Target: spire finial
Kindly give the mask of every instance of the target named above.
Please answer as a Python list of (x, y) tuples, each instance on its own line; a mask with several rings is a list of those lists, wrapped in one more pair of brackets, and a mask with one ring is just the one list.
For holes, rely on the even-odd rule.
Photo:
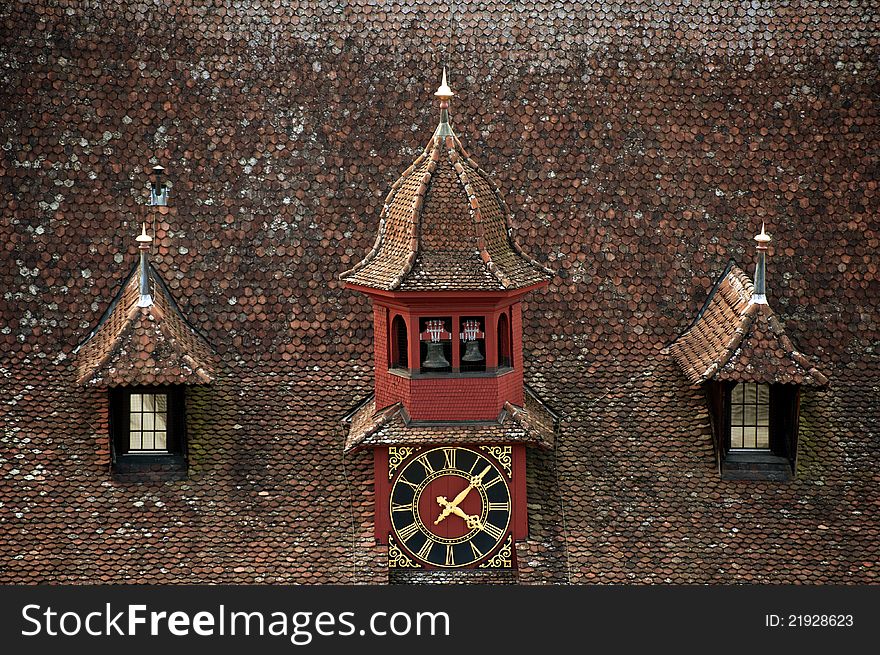
[(767, 244), (771, 241), (771, 237), (765, 233), (765, 225), (763, 221), (762, 223), (761, 232), (753, 238), (758, 243), (757, 248), (759, 250), (767, 250)]
[(146, 224), (144, 221), (142, 224), (142, 231), (140, 235), (136, 237), (136, 241), (137, 241), (139, 245), (139, 249), (148, 250), (153, 240), (151, 236), (146, 233)]
[(148, 255), (153, 239), (146, 231), (146, 222), (142, 223), (142, 232), (136, 239), (140, 252), (139, 283), (139, 297), (138, 307), (146, 308), (152, 306), (153, 302), (150, 290), (148, 263)]
[(761, 233), (753, 237), (757, 244), (756, 248), (758, 257), (756, 267), (754, 285), (754, 290), (752, 300), (753, 304), (767, 304), (766, 295), (766, 254), (771, 237), (765, 231), (765, 225), (762, 221)]
[(447, 137), (454, 134), (450, 124), (448, 111), (449, 101), (455, 95), (448, 85), (446, 69), (444, 66), (443, 71), (441, 85), (434, 94), (440, 101), (440, 106), (441, 112), (440, 123), (435, 132), (435, 136)]
[(441, 100), (441, 107), (442, 109), (444, 101), (448, 105), (448, 100), (452, 98), (455, 94), (448, 85), (447, 80), (447, 73), (446, 68), (444, 65), (441, 84), (435, 92), (434, 95)]

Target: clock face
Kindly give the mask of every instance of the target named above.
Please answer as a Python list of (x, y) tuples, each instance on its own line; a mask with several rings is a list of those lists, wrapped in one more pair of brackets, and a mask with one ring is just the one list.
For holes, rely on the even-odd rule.
[(511, 517), (510, 481), (498, 465), (479, 451), (458, 447), (439, 447), (417, 454), (402, 467), (392, 486), (390, 508), (392, 529), (398, 543), (416, 560), (429, 566), (449, 568), (466, 567), (480, 562), (495, 551), (507, 535)]

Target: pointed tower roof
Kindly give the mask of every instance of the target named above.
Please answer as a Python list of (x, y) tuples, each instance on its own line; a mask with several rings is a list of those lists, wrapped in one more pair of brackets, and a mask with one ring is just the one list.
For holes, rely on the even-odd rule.
[(692, 383), (698, 384), (711, 380), (744, 382), (798, 384), (809, 386), (825, 386), (828, 382), (827, 377), (818, 370), (808, 358), (797, 350), (773, 311), (767, 303), (764, 286), (765, 274), (765, 252), (770, 239), (763, 230), (755, 239), (758, 243), (758, 263), (756, 267), (756, 284), (731, 260), (712, 289), (703, 307), (690, 327), (666, 348)]
[(97, 325), (75, 351), (78, 383), (92, 386), (123, 386), (165, 384), (203, 384), (213, 381), (218, 357), (204, 338), (188, 323), (158, 273), (149, 262), (147, 255), (152, 241), (145, 228), (137, 239), (140, 251), (140, 261), (133, 269)]
[(448, 114), (449, 101), (454, 95), (447, 83), (444, 69), (443, 80), (435, 95), (440, 101), (441, 117), (438, 126), (423, 152), (393, 185), (383, 205), (376, 244), (361, 262), (340, 277), (349, 284), (384, 290), (502, 290), (528, 287), (548, 280), (554, 273), (525, 255), (510, 235), (509, 211), (495, 185), (470, 157), (453, 131)]

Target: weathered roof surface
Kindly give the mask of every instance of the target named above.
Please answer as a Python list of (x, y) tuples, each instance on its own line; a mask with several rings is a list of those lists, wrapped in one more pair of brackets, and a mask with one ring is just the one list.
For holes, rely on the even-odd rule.
[(154, 269), (148, 267), (153, 303), (148, 307), (139, 307), (139, 277), (136, 267), (96, 327), (74, 354), (79, 384), (107, 387), (140, 385), (203, 384), (214, 381), (217, 358), (207, 341), (190, 326)]
[(698, 384), (711, 380), (720, 380), (823, 386), (829, 381), (807, 358), (795, 348), (780, 322), (768, 304), (752, 302), (753, 283), (743, 271), (730, 262), (710, 293), (708, 298), (693, 324), (669, 346), (669, 352), (692, 383)]
[(341, 277), (348, 283), (386, 290), (494, 290), (522, 288), (544, 282), (552, 277), (552, 272), (524, 254), (509, 233), (508, 210), (494, 184), (468, 155), (455, 134), (438, 128), (423, 152), (393, 185), (384, 203), (375, 244), (362, 261)]
[(374, 446), (447, 444), (510, 444), (519, 443), (544, 448), (553, 448), (557, 420), (541, 401), (530, 392), (526, 391), (526, 402), (522, 408), (507, 402), (495, 422), (447, 422), (441, 423), (412, 421), (403, 405), (399, 403), (377, 410), (373, 399), (364, 403), (351, 417), (351, 427), (346, 439), (345, 450), (351, 451)]
[[(374, 241), (387, 184), (422, 152), (419, 131), (437, 119), (426, 99), (434, 90), (439, 43), (424, 36), (448, 33), (449, 3), (304, 2), (296, 12), (263, 0), (236, 3), (181, 0), (65, 3), (38, 0), (1, 4), (2, 114), (0, 140), (0, 579), (5, 583), (248, 583), (385, 582), (387, 557), (373, 536), (373, 462), (370, 448), (345, 455), (342, 417), (373, 385), (373, 331), (369, 298), (341, 287), (338, 274), (358, 262)], [(454, 105), (458, 134), (505, 191), (515, 240), (560, 272), (547, 287), (529, 295), (523, 313), (525, 375), (562, 418), (554, 450), (527, 449), (529, 542), (517, 545), (520, 582), (870, 584), (880, 581), (879, 347), (880, 240), (876, 153), (880, 145), (879, 48), (864, 4), (801, 0), (796, 11), (781, 12), (778, 3), (753, 3), (746, 13), (717, 2), (522, 2), (490, 1), (456, 15), (456, 47), (449, 47), (449, 69), (471, 76)], [(187, 389), (190, 476), (185, 482), (119, 485), (108, 474), (107, 393), (79, 385), (72, 351), (94, 327), (120, 285), (119, 265), (137, 254), (121, 216), (134, 215), (149, 193), (147, 175), (153, 161), (168, 167), (172, 206), (157, 221), (152, 262), (188, 318), (220, 354), (224, 375)], [(730, 257), (747, 261), (757, 220), (778, 236), (772, 260), (771, 301), (792, 340), (818, 361), (833, 385), (803, 388), (797, 477), (786, 484), (724, 481), (717, 476), (706, 399), (661, 349), (688, 325)]]

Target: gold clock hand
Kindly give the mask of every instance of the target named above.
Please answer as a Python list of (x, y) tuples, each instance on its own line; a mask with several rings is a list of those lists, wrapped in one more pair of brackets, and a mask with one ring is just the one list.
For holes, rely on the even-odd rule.
[(491, 466), (487, 466), (483, 471), (472, 479), (469, 485), (453, 499), (451, 505), (456, 507), (460, 504), (473, 488), (477, 484), (481, 482), (483, 477), (491, 470)]
[[(444, 508), (437, 520), (433, 523), (436, 525), (447, 517), (467, 496), (476, 484), (480, 483), (485, 475), (491, 470), (491, 466), (487, 465), (483, 471), (472, 479), (468, 486), (457, 495), (450, 504), (444, 497), (438, 497), (437, 502)], [(441, 503), (441, 498), (444, 500)]]
[(464, 519), (469, 529), (478, 529), (482, 527), (481, 523), (478, 516), (474, 515), (470, 515), (466, 513), (458, 507), (453, 507), (451, 512)]
[(444, 496), (438, 496), (436, 499), (439, 505), (444, 508), (442, 513), (434, 523), (435, 525), (446, 518), (451, 512), (464, 519), (470, 529), (478, 529), (482, 526), (478, 516), (468, 514), (451, 503)]

